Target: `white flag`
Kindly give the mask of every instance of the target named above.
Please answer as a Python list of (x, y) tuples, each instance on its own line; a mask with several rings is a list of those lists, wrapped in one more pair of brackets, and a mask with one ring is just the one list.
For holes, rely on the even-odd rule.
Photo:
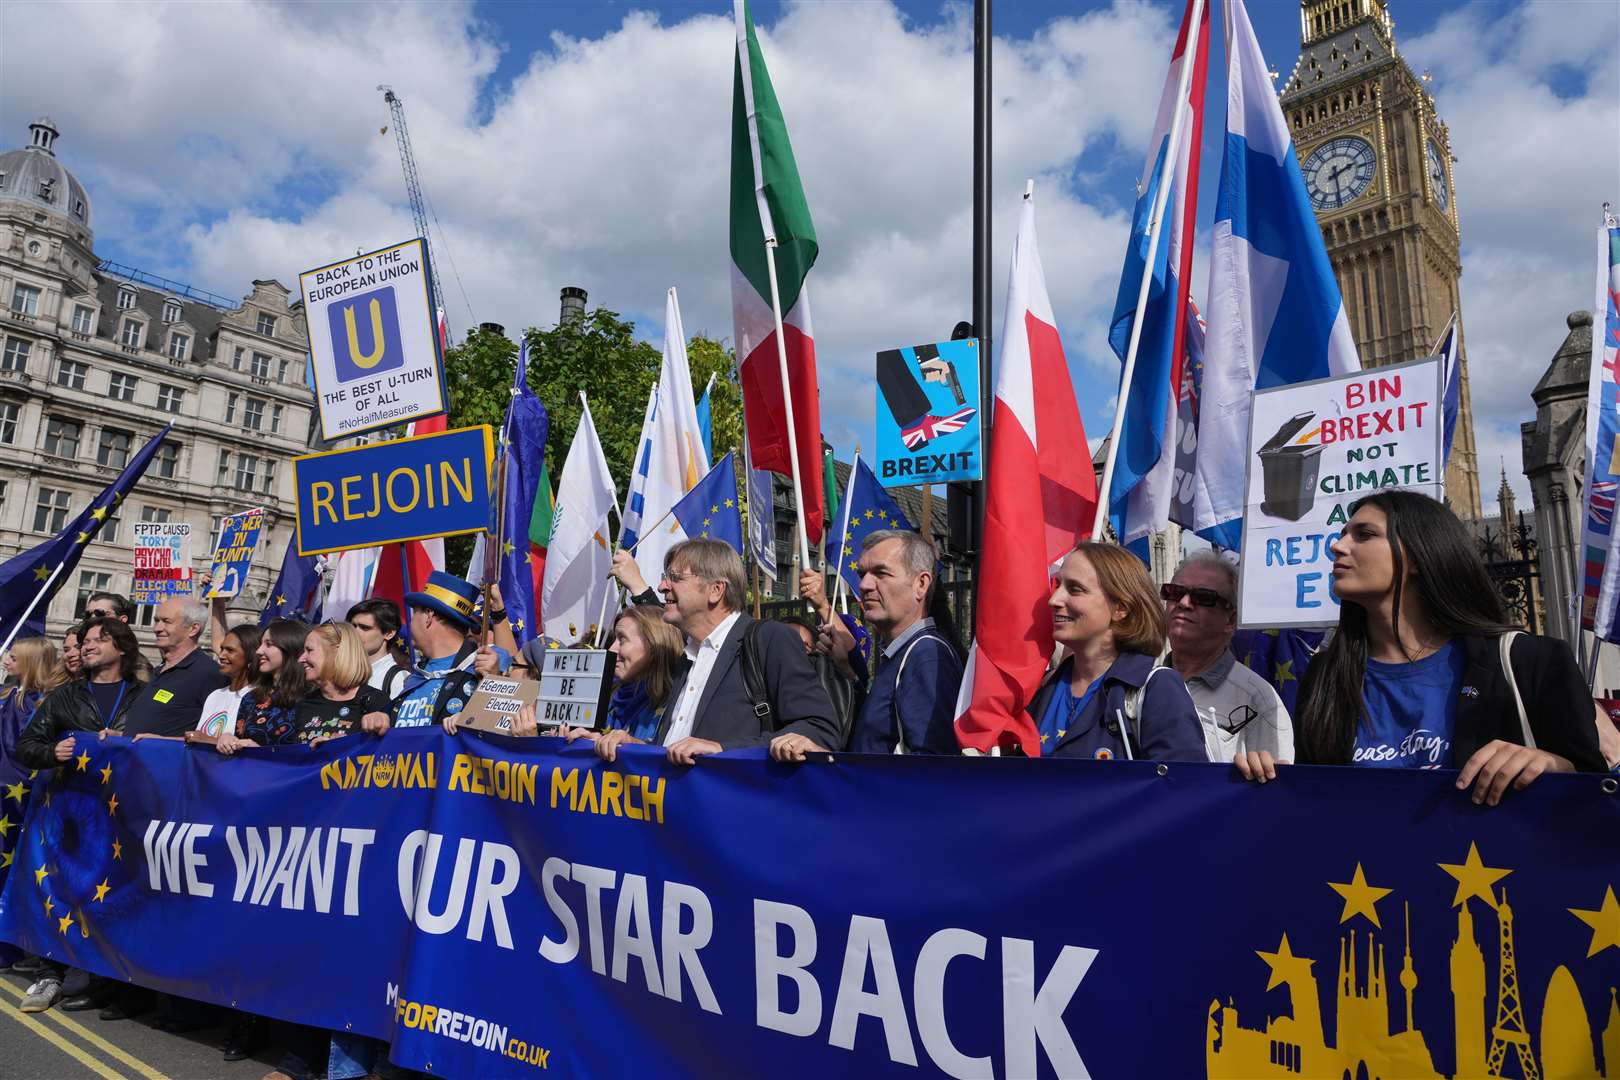
[[(546, 562), (542, 593), (544, 635), (568, 644), (593, 635), (610, 588), (611, 550), (608, 515), (616, 507), (616, 489), (587, 405), (581, 417), (562, 470), (554, 513), (554, 527)], [(609, 600), (608, 618), (616, 611)]]
[(665, 552), (683, 537), (673, 519), (663, 520), (673, 506), (709, 472), (710, 467), (697, 414), (676, 290), (672, 287), (667, 294), (663, 359), (652, 426), (652, 439), (640, 513), (641, 534), (635, 556), (644, 578), (653, 583), (661, 577)]
[(330, 620), (343, 620), (352, 606), (369, 596), (381, 550), (377, 547), (345, 551), (334, 555), (335, 567), (323, 609), (323, 617)]

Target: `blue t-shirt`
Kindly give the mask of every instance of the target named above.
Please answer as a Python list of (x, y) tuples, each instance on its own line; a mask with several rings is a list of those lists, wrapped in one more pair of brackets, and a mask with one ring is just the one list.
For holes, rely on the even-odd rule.
[(1100, 688), (1104, 680), (1100, 676), (1077, 698), (1073, 693), (1066, 668), (1059, 676), (1059, 684), (1055, 686), (1038, 726), (1043, 754), (1054, 750)]
[[(435, 703), (442, 686), (444, 677), (456, 667), (454, 654), (426, 661), (418, 668), (419, 673), (428, 677), (421, 685), (403, 695), (394, 706), (393, 725), (397, 727), (410, 727), (425, 726), (433, 723)], [(446, 703), (446, 716), (458, 713), (467, 701), (459, 696)]]
[(1465, 650), (1453, 640), (1432, 655), (1414, 662), (1388, 663), (1369, 659), (1363, 685), (1363, 704), (1366, 716), (1358, 726), (1352, 761), (1358, 766), (1434, 769), (1450, 767), (1456, 704), (1466, 665)]

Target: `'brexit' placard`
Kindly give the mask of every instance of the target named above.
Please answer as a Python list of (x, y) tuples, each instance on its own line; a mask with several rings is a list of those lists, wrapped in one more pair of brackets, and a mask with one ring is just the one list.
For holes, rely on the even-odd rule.
[(292, 460), (297, 501), (298, 553), (308, 555), (485, 530), (491, 517), (489, 467), (494, 453), (491, 427), (482, 425), (348, 449), (302, 456)]
[(425, 241), (420, 238), (300, 274), (300, 286), (307, 312), (312, 367), (323, 438), (334, 440), (442, 413), (446, 408), (443, 386), (441, 346), (431, 300), (431, 277)]

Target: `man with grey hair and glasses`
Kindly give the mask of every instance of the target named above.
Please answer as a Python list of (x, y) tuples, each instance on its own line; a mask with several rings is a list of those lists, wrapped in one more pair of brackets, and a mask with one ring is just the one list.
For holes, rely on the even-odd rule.
[[(864, 535), (859, 563), (859, 600), (865, 622), (875, 636), (873, 669), (848, 745), (850, 752), (878, 754), (905, 753), (954, 754), (961, 752), (954, 731), (955, 704), (963, 673), (961, 654), (930, 615), (936, 580), (937, 551), (931, 540), (910, 530), (876, 530)], [(828, 648), (842, 669), (854, 676), (848, 660), (853, 640), (837, 626), (831, 635), (822, 633)]]
[(202, 601), (189, 597), (173, 597), (158, 604), (152, 626), (162, 663), (152, 670), (149, 680), (137, 692), (125, 715), (124, 734), (132, 738), (147, 735), (177, 737), (194, 728), (209, 694), (228, 683), (214, 659), (199, 646), (200, 637), (209, 619), (209, 609)]
[[(742, 562), (737, 552), (722, 541), (692, 538), (669, 549), (659, 589), (664, 605), (664, 621), (680, 630), (685, 637), (688, 666), (672, 688), (653, 741), (665, 747), (671, 762), (690, 765), (699, 757), (737, 748), (769, 745), (772, 757), (780, 761), (802, 761), (809, 752), (838, 749), (838, 726), (830, 700), (811, 667), (798, 633), (782, 623), (755, 620), (743, 611), (745, 592)], [(605, 731), (595, 744), (598, 755), (612, 762), (618, 746), (637, 741), (624, 730)]]
[(1274, 777), (1276, 763), (1291, 762), (1295, 755), (1291, 719), (1273, 686), (1236, 659), (1230, 647), (1237, 624), (1235, 567), (1214, 552), (1200, 552), (1184, 560), (1169, 583), (1161, 586), (1161, 596), (1166, 606), (1167, 634), (1171, 650), (1167, 663), (1183, 677), (1198, 712), (1210, 761), (1233, 762), (1239, 758), (1261, 782)]

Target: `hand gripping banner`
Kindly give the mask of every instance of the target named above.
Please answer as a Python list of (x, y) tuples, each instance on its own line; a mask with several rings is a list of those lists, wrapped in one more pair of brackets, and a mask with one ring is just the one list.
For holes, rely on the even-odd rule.
[(556, 742), (427, 730), (225, 757), (176, 743), (82, 739), (66, 767), (38, 778), (0, 907), (0, 936), (52, 959), (191, 998), (388, 1041), (394, 1062), (443, 1076), (692, 1076), (1221, 1077), (1527, 1075), (1616, 1075), (1620, 1068), (1620, 901), (1620, 802), (1605, 776), (1545, 776), (1495, 809), (1474, 806), (1448, 773), (1290, 767), (1259, 789), (1215, 765), (842, 756), (789, 768), (746, 753), (672, 768), (655, 749), (628, 748), (616, 766)]

